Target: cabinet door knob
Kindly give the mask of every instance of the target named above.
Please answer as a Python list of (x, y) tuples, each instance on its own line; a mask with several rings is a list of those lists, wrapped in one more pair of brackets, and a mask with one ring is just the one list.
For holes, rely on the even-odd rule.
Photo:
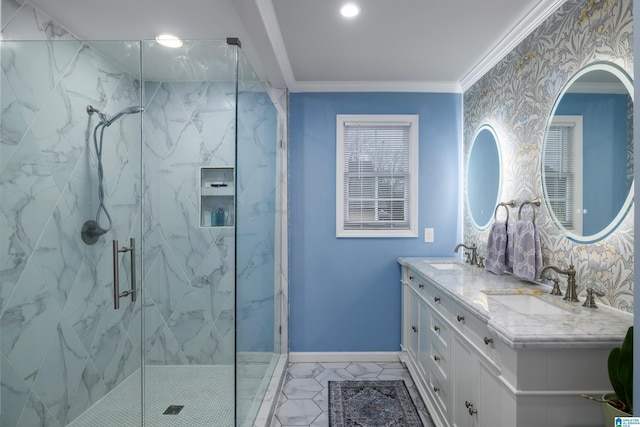
[(434, 325), (434, 329), (437, 333), (438, 332), (440, 331), (440, 327), (436, 325), (435, 327)]
[(439, 297), (434, 297), (434, 301), (436, 302), (440, 302), (441, 298)]
[(436, 355), (433, 356), (434, 361), (438, 362), (439, 360), (440, 362), (440, 357)]
[(461, 322), (465, 320), (465, 317), (460, 315), (457, 315), (457, 318), (458, 322)]
[(423, 284), (419, 284), (419, 288), (422, 289), (426, 288), (425, 287), (425, 285)]
[(439, 392), (440, 388), (436, 387), (437, 386), (433, 386), (434, 393), (435, 392)]
[(492, 338), (484, 337), (484, 343), (487, 345), (491, 344), (492, 342), (493, 344), (493, 340)]
[(465, 405), (467, 409), (468, 408), (469, 415), (473, 416), (476, 412), (477, 414), (477, 410), (473, 408), (473, 403), (468, 401), (465, 401)]
[(409, 280), (413, 281), (414, 280), (414, 276), (409, 276)]
[(413, 331), (414, 332), (416, 332), (417, 334), (418, 330), (417, 327), (413, 325), (411, 327)]

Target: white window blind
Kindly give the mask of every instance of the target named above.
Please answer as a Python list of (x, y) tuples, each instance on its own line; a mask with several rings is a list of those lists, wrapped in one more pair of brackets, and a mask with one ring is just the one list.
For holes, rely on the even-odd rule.
[(581, 211), (582, 207), (582, 170), (579, 165), (582, 161), (581, 155), (582, 151), (581, 131), (581, 121), (567, 119), (554, 121), (547, 131), (544, 160), (545, 188), (550, 205), (556, 217), (565, 229), (572, 231), (581, 231), (582, 225)]
[[(409, 121), (371, 121), (343, 120), (338, 130), (342, 137), (338, 161), (341, 166), (342, 177), (337, 177), (343, 188), (336, 188), (342, 195), (341, 206), (336, 206), (343, 211), (337, 216), (341, 222), (338, 226), (338, 234), (349, 235), (350, 231), (358, 235), (365, 235), (370, 231), (388, 231), (390, 236), (395, 231), (408, 231), (413, 234), (412, 207), (418, 201), (412, 200), (412, 186), (416, 185), (412, 180), (412, 173), (417, 176), (417, 169), (412, 170), (412, 154), (415, 149), (412, 145), (413, 127), (418, 125)], [(383, 235), (374, 233), (369, 236)]]

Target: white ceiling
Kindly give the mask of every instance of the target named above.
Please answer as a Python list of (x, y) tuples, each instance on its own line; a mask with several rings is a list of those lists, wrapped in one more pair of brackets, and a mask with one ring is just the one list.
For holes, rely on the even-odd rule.
[(229, 37), (239, 37), (244, 50), (260, 77), (275, 87), (287, 87), (293, 91), (356, 91), (360, 90), (417, 91), (462, 91), (473, 83), (565, 0), (351, 0), (361, 7), (361, 15), (348, 21), (339, 15), (339, 8), (346, 0), (58, 0), (27, 0), (80, 38), (88, 40), (129, 40), (152, 39), (160, 32), (171, 32), (185, 39), (223, 40)]

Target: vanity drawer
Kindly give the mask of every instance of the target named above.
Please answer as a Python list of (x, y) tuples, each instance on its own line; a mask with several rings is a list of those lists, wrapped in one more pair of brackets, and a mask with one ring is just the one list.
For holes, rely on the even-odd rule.
[(416, 293), (427, 299), (428, 295), (427, 288), (431, 287), (428, 281), (423, 278), (417, 274), (412, 270), (408, 269), (406, 274), (405, 281), (414, 289)]
[(478, 348), (490, 359), (497, 363), (500, 361), (495, 350), (495, 344), (493, 335), (489, 330), (487, 324), (482, 320), (464, 308), (456, 304), (452, 309), (451, 318), (451, 322), (455, 327), (467, 340)]
[(428, 391), (436, 404), (436, 408), (441, 412), (439, 419), (448, 419), (447, 415), (449, 410), (451, 398), (450, 393), (450, 385), (449, 381), (443, 380), (435, 371), (431, 370), (428, 374)]
[(430, 316), (429, 326), (430, 332), (430, 341), (437, 341), (440, 346), (447, 351), (450, 347), (451, 333), (450, 327), (443, 317), (434, 310), (431, 310), (429, 314)]
[(450, 377), (450, 352), (448, 348), (443, 348), (438, 340), (431, 340), (430, 345), (428, 357), (430, 358), (429, 363), (433, 370), (439, 372), (440, 376), (445, 380)]
[(445, 296), (443, 292), (439, 291), (434, 285), (428, 285), (427, 288), (427, 299), (430, 304), (441, 314), (445, 316), (450, 312), (450, 305), (452, 301), (449, 297)]

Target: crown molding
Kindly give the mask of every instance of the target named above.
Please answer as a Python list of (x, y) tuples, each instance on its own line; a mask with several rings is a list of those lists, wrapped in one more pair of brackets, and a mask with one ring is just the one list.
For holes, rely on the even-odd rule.
[(290, 92), (427, 92), (450, 93), (462, 93), (461, 87), (458, 82), (438, 82), (416, 81), (297, 81), (289, 88)]
[(559, 8), (567, 0), (542, 0), (528, 13), (508, 32), (504, 35), (499, 43), (488, 52), (484, 56), (460, 81), (463, 92), (466, 91), (529, 35), (545, 20)]

